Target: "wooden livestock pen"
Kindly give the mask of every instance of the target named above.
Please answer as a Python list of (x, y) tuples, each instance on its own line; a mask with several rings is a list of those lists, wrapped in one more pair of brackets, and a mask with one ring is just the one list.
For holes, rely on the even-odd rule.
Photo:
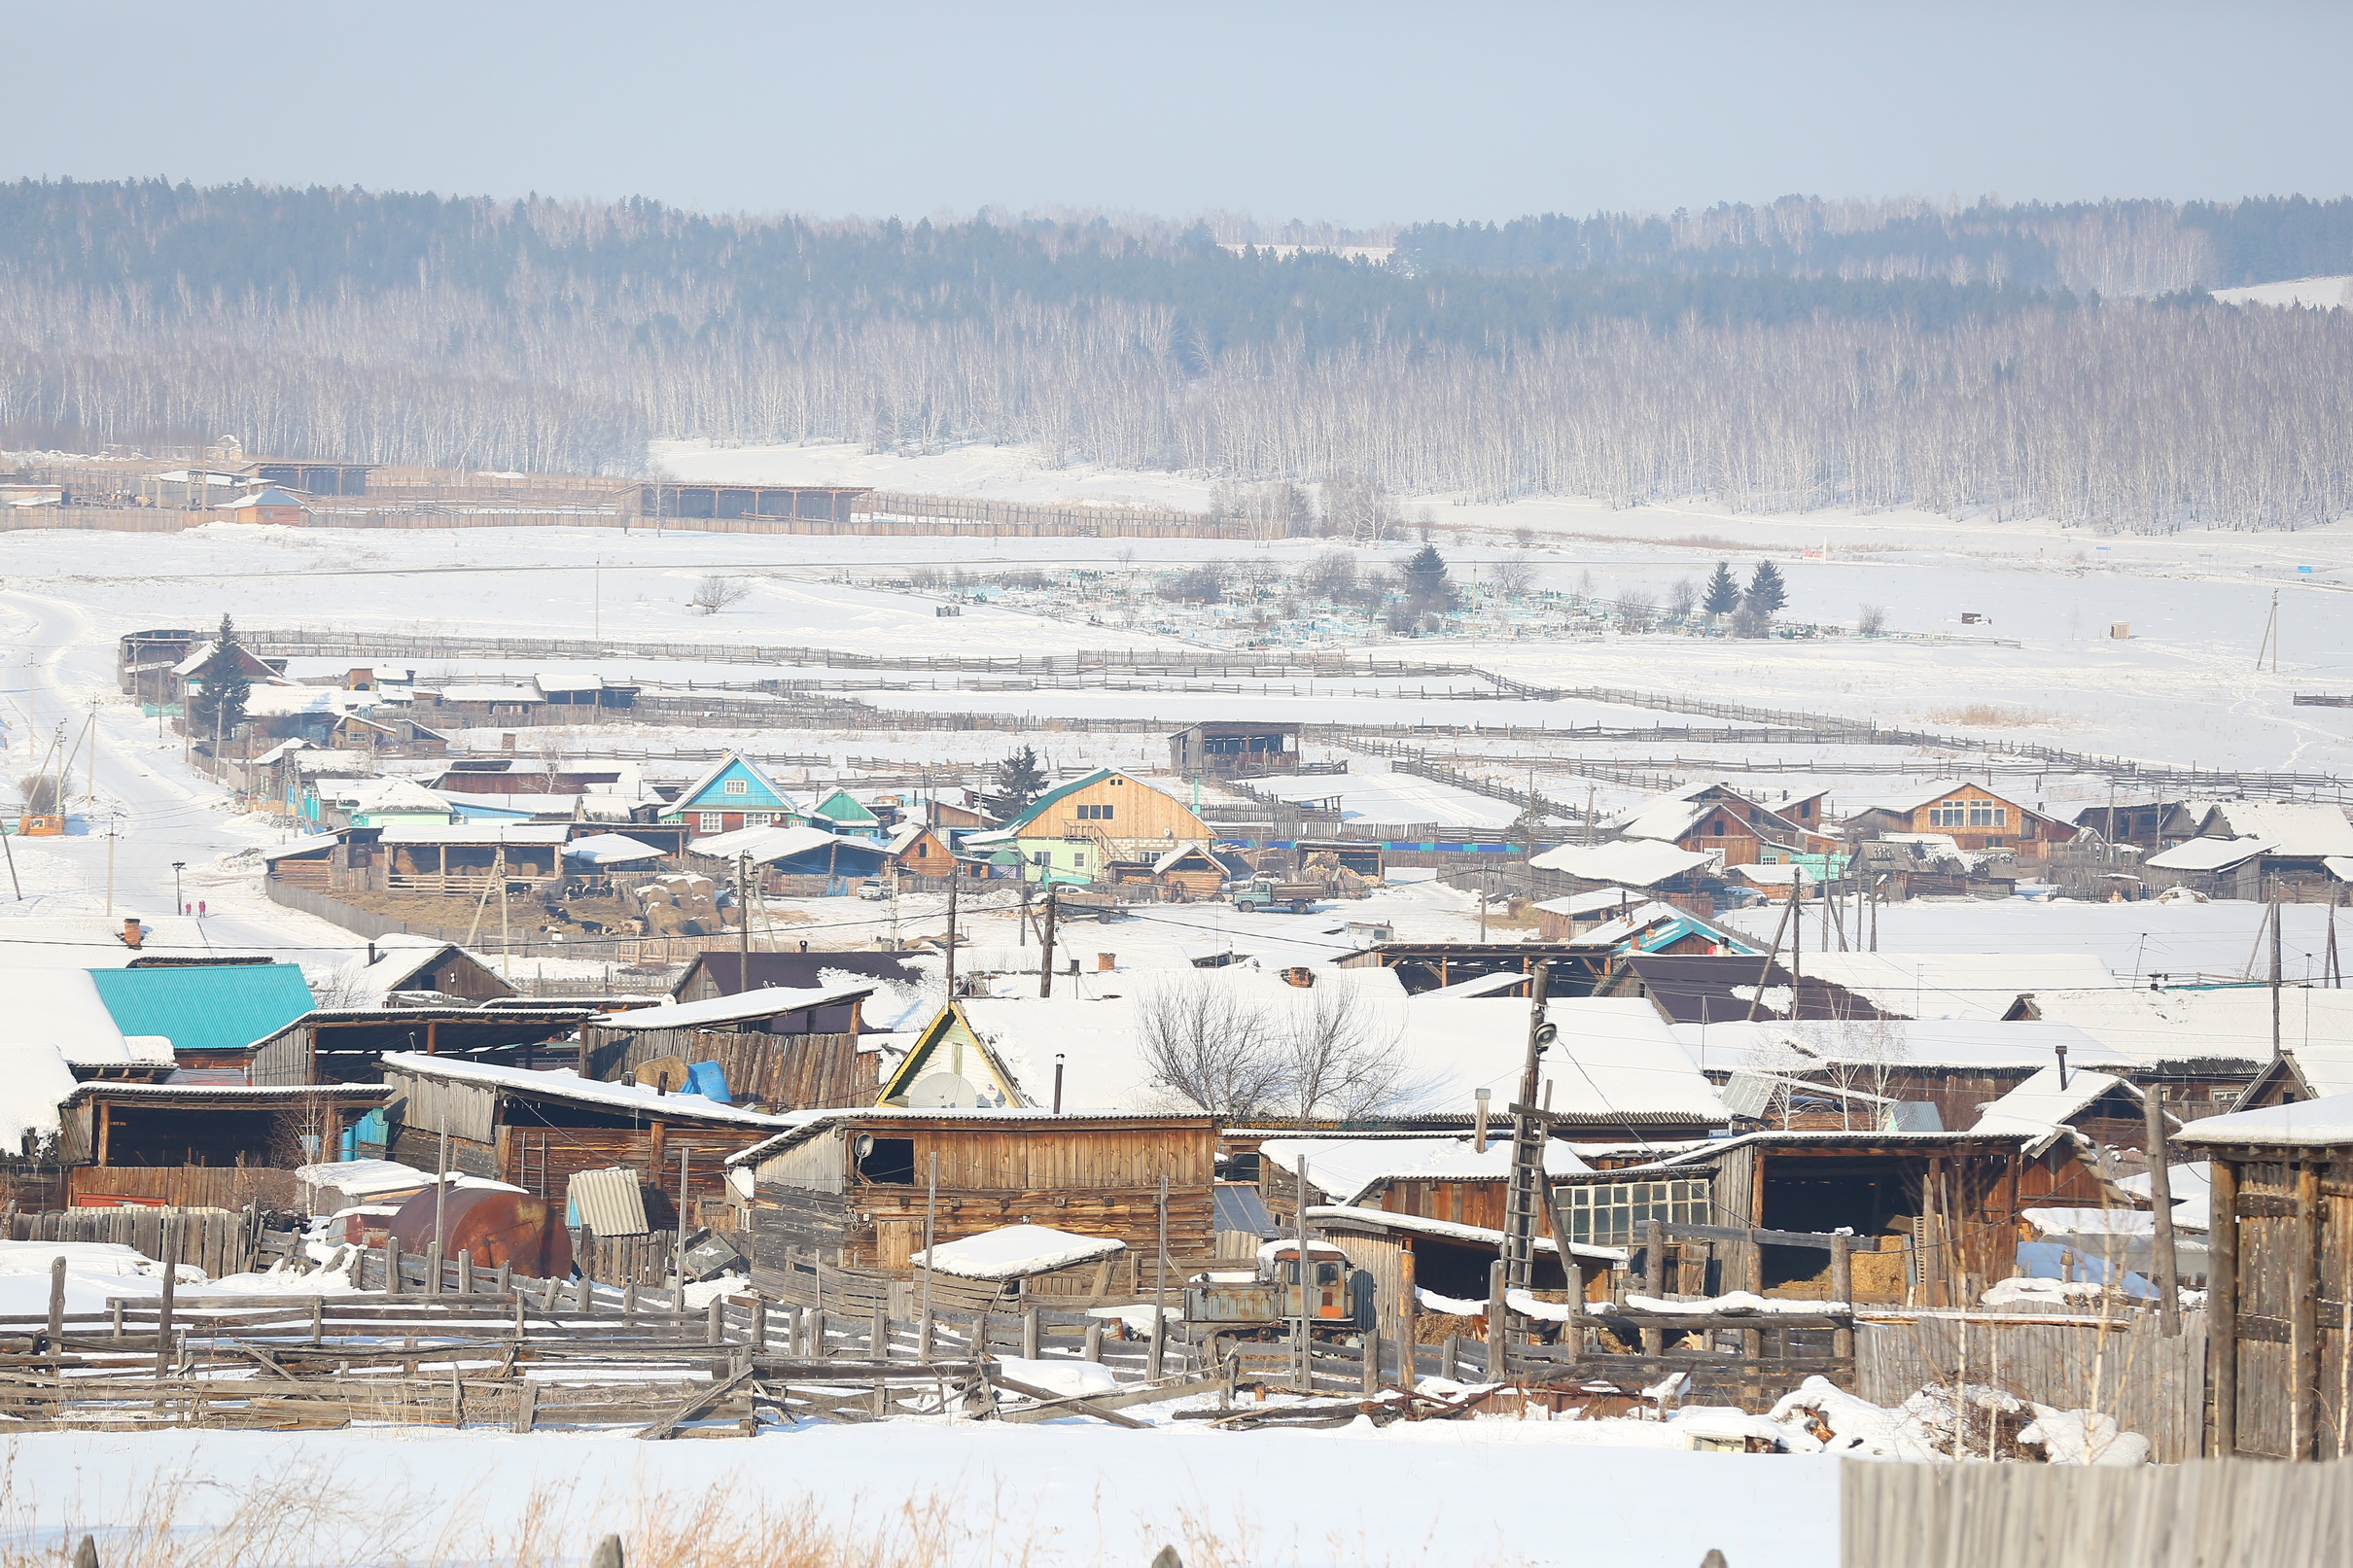
[(2343, 1458), (2353, 1453), (2353, 1096), (2338, 1096), (2207, 1118), (2178, 1133), (2175, 1142), (2186, 1158), (2209, 1158), (2212, 1181), (2207, 1307), (2214, 1454), (2297, 1458)]
[(561, 848), (571, 835), (571, 823), (477, 822), (449, 824), (395, 823), (381, 828), (378, 843), (385, 864), (383, 886), (387, 891), (441, 896), (481, 894), (490, 880), (535, 888), (562, 879)]
[(692, 1095), (666, 1095), (637, 1085), (587, 1081), (569, 1071), (540, 1071), (398, 1053), (383, 1059), (391, 1157), (426, 1170), (437, 1169), (445, 1137), (449, 1167), (513, 1184), (551, 1202), (566, 1202), (573, 1175), (620, 1166), (636, 1172), (643, 1187), (674, 1201), (683, 1194), (690, 1222), (705, 1205), (723, 1208), (728, 1190), (723, 1167), (727, 1158), (773, 1135), (787, 1124), (779, 1118), (734, 1108)]
[(873, 1107), (819, 1117), (742, 1153), (730, 1164), (751, 1176), (748, 1220), (755, 1285), (804, 1254), (843, 1268), (905, 1275), (910, 1256), (924, 1248), (927, 1220), (940, 1244), (1023, 1222), (1126, 1243), (1129, 1270), (1158, 1254), (1165, 1178), (1167, 1244), (1171, 1258), (1204, 1259), (1212, 1252), (1212, 1188), (1216, 1129), (1210, 1117), (1048, 1113), (1040, 1111), (912, 1110)]
[(730, 1101), (778, 1109), (822, 1108), (873, 1103), (879, 1093), (878, 1055), (859, 1050), (861, 1028), (860, 1004), (875, 990), (870, 984), (794, 990), (768, 988), (609, 1015), (582, 1027), (578, 1053), (581, 1076), (617, 1081), (704, 1063), (720, 1064)]
[(206, 1084), (90, 1082), (78, 1085), (59, 1108), (58, 1155), (64, 1167), (64, 1202), (67, 1207), (128, 1205), (242, 1208), (247, 1202), (293, 1206), (293, 1168), (336, 1150), (346, 1129), (388, 1098), (379, 1086), (272, 1088)]
[(1548, 1176), (1556, 1235), (1574, 1244), (1626, 1247), (1642, 1241), (1641, 1228), (1654, 1219), (1709, 1247), (1693, 1289), (1709, 1295), (1734, 1290), (1802, 1298), (1826, 1298), (1831, 1284), (1828, 1257), (1817, 1247), (1750, 1237), (1749, 1231), (1819, 1236), (1845, 1230), (1854, 1237), (1853, 1301), (1947, 1307), (1974, 1303), (1986, 1282), (2011, 1275), (2024, 1208), (2097, 1205), (2103, 1201), (2099, 1181), (2079, 1158), (2076, 1141), (2062, 1137), (2037, 1155), (2034, 1132), (1753, 1132), (1615, 1170)]

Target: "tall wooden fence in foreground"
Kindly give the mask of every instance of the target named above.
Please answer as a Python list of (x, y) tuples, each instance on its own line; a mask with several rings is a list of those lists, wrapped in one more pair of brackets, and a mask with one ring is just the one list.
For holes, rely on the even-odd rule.
[(2353, 1460), (2288, 1464), (2241, 1460), (2201, 1460), (2176, 1467), (2090, 1468), (2022, 1465), (1928, 1465), (1847, 1462), (1842, 1474), (1842, 1568), (2318, 1568), (2353, 1562)]
[(2107, 1320), (2088, 1316), (2039, 1323), (2023, 1315), (1918, 1316), (1908, 1321), (1860, 1323), (1856, 1328), (1855, 1391), (1874, 1403), (1895, 1406), (1923, 1386), (1984, 1385), (2060, 1410), (2093, 1410), (2116, 1418), (2123, 1430), (2148, 1437), (2153, 1460), (2169, 1465), (2196, 1458), (2204, 1451), (2204, 1381), (2206, 1335), (2203, 1312), (2185, 1312), (2180, 1337), (2162, 1338), (2155, 1311), (2131, 1310)]

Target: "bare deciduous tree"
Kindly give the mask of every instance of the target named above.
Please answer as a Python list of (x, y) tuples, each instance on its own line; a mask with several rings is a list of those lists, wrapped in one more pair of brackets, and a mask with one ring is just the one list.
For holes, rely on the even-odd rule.
[(1506, 600), (1516, 603), (1525, 598), (1535, 582), (1534, 565), (1526, 555), (1514, 555), (1494, 564), (1490, 570), (1490, 578), (1495, 588)]
[(1279, 1028), (1278, 1042), (1287, 1080), (1282, 1089), (1285, 1107), (1297, 1118), (1355, 1119), (1387, 1109), (1398, 1094), (1403, 1067), (1403, 1021), (1366, 998), (1359, 987), (1324, 977), (1295, 1001)]
[(1886, 606), (1866, 603), (1859, 606), (1856, 626), (1858, 634), (1869, 636), (1881, 633), (1885, 629)]
[(1694, 612), (1700, 601), (1700, 587), (1696, 580), (1687, 576), (1676, 580), (1668, 590), (1667, 598), (1667, 612), (1677, 621), (1688, 620)]
[(1630, 633), (1645, 633), (1651, 630), (1655, 619), (1657, 608), (1654, 596), (1647, 589), (1634, 589), (1626, 593), (1617, 603), (1622, 629)]
[(751, 594), (751, 585), (743, 579), (712, 574), (701, 578), (688, 601), (690, 607), (704, 614), (715, 614), (744, 601)]
[(1155, 1087), (1214, 1116), (1239, 1117), (1266, 1111), (1281, 1099), (1289, 1067), (1267, 1012), (1228, 985), (1176, 979), (1153, 987), (1138, 1000), (1139, 1044)]

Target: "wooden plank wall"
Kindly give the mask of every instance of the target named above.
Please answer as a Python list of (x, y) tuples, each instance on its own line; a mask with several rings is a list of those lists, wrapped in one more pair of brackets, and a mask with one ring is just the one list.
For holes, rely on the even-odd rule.
[(685, 1029), (638, 1031), (630, 1035), (615, 1061), (595, 1048), (603, 1042), (595, 1037), (627, 1034), (623, 1029), (583, 1030), (583, 1049), (596, 1052), (597, 1072), (611, 1081), (627, 1080), (639, 1066), (662, 1058), (720, 1063), (733, 1101), (788, 1109), (871, 1105), (879, 1095), (878, 1054), (857, 1051), (858, 1035), (847, 1033), (778, 1035), (765, 1033)]
[(487, 1146), (496, 1136), (499, 1095), (495, 1088), (394, 1070), (384, 1080), (396, 1093), (387, 1107), (387, 1119), (409, 1131), (450, 1133), (453, 1140), (461, 1138)]
[(1875, 1404), (1895, 1406), (1924, 1386), (1963, 1382), (1998, 1387), (2027, 1400), (2063, 1410), (2092, 1409), (2116, 1417), (2123, 1429), (2149, 1437), (2155, 1462), (2170, 1464), (2196, 1458), (2204, 1451), (2205, 1318), (2203, 1312), (2185, 1312), (2181, 1336), (2164, 1340), (2154, 1311), (2126, 1311), (2113, 1329), (2069, 1323), (2026, 1323), (1923, 1317), (1901, 1323), (1864, 1323), (1856, 1327), (1856, 1393)]
[(73, 1167), (66, 1175), (68, 1206), (89, 1197), (110, 1197), (140, 1200), (175, 1207), (239, 1209), (256, 1202), (268, 1209), (300, 1210), (302, 1203), (299, 1184), (291, 1170), (253, 1167)]
[[(2230, 1356), (2236, 1383), (2230, 1431), (2218, 1435), (2218, 1451), (2268, 1457), (2338, 1458), (2353, 1452), (2353, 1162), (2330, 1158), (2335, 1151), (2314, 1149), (2309, 1160), (2232, 1160), (2215, 1165), (2217, 1218), (2226, 1203), (2236, 1213), (2234, 1268), (2218, 1230), (2213, 1254), (2215, 1271), (2230, 1270), (2230, 1284), (2210, 1279), (2216, 1310), (2232, 1310), (2213, 1353)], [(2226, 1170), (2235, 1173), (2235, 1188), (2220, 1179)]]
[(1935, 1465), (1845, 1463), (1841, 1472), (1841, 1568), (2292, 1568), (2353, 1561), (2353, 1464), (2268, 1465), (2228, 1460), (2202, 1460), (2177, 1467), (2102, 1468), (2033, 1465)]
[[(166, 1209), (158, 1207), (114, 1207), (26, 1213), (9, 1210), (0, 1230), (7, 1239), (110, 1243), (128, 1246), (148, 1257), (163, 1260)], [(177, 1262), (201, 1269), (212, 1278), (252, 1269), (258, 1229), (243, 1213), (209, 1208), (178, 1214), (182, 1222)]]

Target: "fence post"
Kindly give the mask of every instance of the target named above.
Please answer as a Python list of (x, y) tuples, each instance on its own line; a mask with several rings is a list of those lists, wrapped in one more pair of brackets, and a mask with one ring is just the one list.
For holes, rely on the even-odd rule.
[[(1844, 1304), (1850, 1312), (1853, 1307), (1850, 1240), (1846, 1235), (1834, 1235), (1831, 1247), (1831, 1294), (1834, 1301)], [(1855, 1337), (1850, 1321), (1849, 1326), (1834, 1331), (1834, 1355), (1850, 1361), (1856, 1353)]]
[(1490, 1264), (1487, 1319), (1486, 1372), (1490, 1380), (1500, 1381), (1505, 1377), (1505, 1351), (1508, 1313), (1506, 1266), (1500, 1258)]

